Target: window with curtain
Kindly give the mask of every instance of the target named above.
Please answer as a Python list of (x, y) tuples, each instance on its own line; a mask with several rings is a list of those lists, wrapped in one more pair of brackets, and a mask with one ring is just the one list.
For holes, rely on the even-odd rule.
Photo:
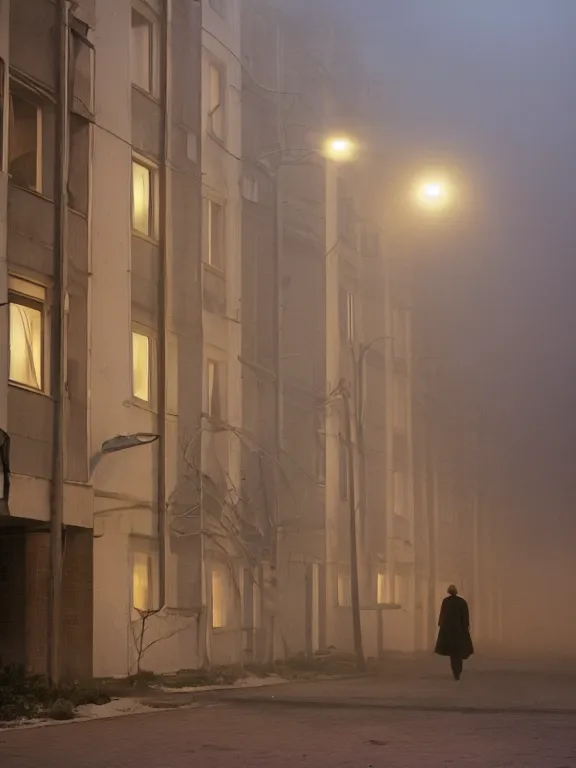
[(42, 391), (44, 387), (44, 309), (45, 289), (41, 286), (30, 284), (17, 278), (10, 278), (8, 286), (17, 288), (18, 292), (9, 291), (9, 300), (10, 346), (9, 365), (9, 377), (11, 382)]
[(212, 587), (212, 627), (216, 629), (227, 627), (230, 593), (230, 577), (224, 566), (218, 566), (212, 570), (212, 577), (211, 581)]
[(153, 170), (147, 166), (135, 160), (132, 163), (132, 224), (133, 230), (139, 234), (149, 237), (154, 237), (154, 208), (153, 204), (154, 180)]
[(134, 331), (132, 334), (132, 390), (134, 398), (149, 403), (151, 400), (151, 341), (150, 337), (142, 333)]
[(133, 553), (132, 586), (133, 608), (138, 611), (145, 612), (152, 610), (153, 601), (152, 596), (152, 556), (148, 553)]

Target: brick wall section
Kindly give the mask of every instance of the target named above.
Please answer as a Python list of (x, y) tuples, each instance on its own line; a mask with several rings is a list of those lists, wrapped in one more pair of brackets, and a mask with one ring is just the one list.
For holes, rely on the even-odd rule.
[(16, 533), (9, 532), (0, 536), (0, 663), (5, 664), (15, 663), (25, 664), (25, 536), (23, 532)]
[(92, 530), (67, 528), (64, 549), (62, 624), (62, 674), (65, 679), (78, 680), (87, 680), (91, 678), (93, 665), (93, 541)]
[(48, 592), (50, 573), (50, 543), (49, 532), (33, 532), (26, 535), (26, 588), (25, 592), (26, 638), (26, 666), (29, 672), (37, 674), (45, 674), (47, 670), (48, 606)]

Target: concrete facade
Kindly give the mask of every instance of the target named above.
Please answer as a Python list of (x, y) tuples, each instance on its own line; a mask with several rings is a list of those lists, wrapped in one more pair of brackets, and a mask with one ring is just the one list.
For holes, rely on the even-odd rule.
[[(1, 55), (5, 65), (0, 196), (0, 253), (2, 297), (8, 280), (9, 318), (2, 325), (1, 423), (10, 434), (12, 482), (9, 516), (3, 515), (0, 530), (3, 551), (9, 551), (0, 600), (13, 607), (0, 639), (0, 657), (43, 673), (50, 667), (46, 642), (54, 612), (52, 592), (55, 578), (48, 529), (58, 491), (55, 455), (62, 449), (64, 469), (60, 622), (61, 676), (126, 675), (138, 664), (137, 642), (145, 618), (145, 646), (165, 636), (141, 663), (164, 669), (198, 664), (197, 624), (203, 608), (198, 543), (192, 538), (184, 543), (171, 530), (179, 508), (196, 502), (187, 486), (187, 466), (181, 450), (199, 430), (202, 397), (200, 217), (200, 107), (201, 15), (199, 5), (181, 0), (144, 2), (85, 0), (71, 5), (42, 0), (8, 3), (1, 2)], [(107, 456), (101, 445), (116, 435), (152, 434), (154, 443)], [(64, 437), (61, 449), (55, 439), (58, 382), (54, 373), (61, 358), (64, 366)], [(59, 293), (64, 296), (64, 347), (59, 342), (55, 310)], [(58, 78), (67, 61), (71, 80), (64, 97)], [(27, 598), (24, 612), (15, 608), (23, 589)], [(142, 613), (135, 610), (135, 591), (144, 602)], [(59, 183), (64, 162), (64, 193)]]
[[(362, 72), (344, 28), (327, 24), (323, 0), (311, 5), (303, 0), (84, 0), (70, 5), (46, 0), (0, 0), (0, 59), (4, 62), (0, 178), (0, 294), (3, 342), (0, 348), (0, 425), (11, 437), (12, 487), (8, 514), (0, 515), (0, 657), (40, 672), (50, 670), (54, 615), (58, 617), (61, 676), (123, 676), (145, 668), (159, 672), (314, 652), (331, 645), (351, 651), (350, 504), (357, 514), (360, 595), (365, 655), (418, 648), (414, 473), (410, 281), (382, 232), (377, 183), (366, 160), (340, 166), (321, 155), (323, 138), (341, 132), (362, 138), (365, 107)], [(62, 511), (61, 555), (54, 556), (59, 504)], [(350, 403), (351, 441), (346, 440), (344, 397)], [(353, 497), (346, 472), (351, 459), (356, 489)], [(69, 88), (60, 76), (67, 60), (71, 74)]]
[[(244, 98), (243, 302), (246, 309), (243, 327), (245, 427), (263, 454), (277, 456), (280, 493), (272, 539), (276, 538), (276, 556), (271, 558), (275, 576), (272, 597), (265, 609), (275, 617), (273, 628), (264, 620), (277, 654), (311, 653), (330, 644), (351, 651), (349, 500), (347, 457), (352, 453), (355, 469), (361, 603), (365, 652), (373, 657), (383, 650), (414, 650), (415, 642), (414, 508), (412, 450), (409, 292), (382, 236), (369, 166), (361, 163), (341, 166), (322, 158), (323, 138), (342, 132), (362, 138), (362, 71), (346, 39), (346, 30), (330, 25), (325, 6), (255, 0), (243, 4)], [(263, 472), (267, 462), (255, 462), (252, 450), (244, 471), (248, 497), (264, 482), (273, 488), (273, 471)], [(351, 397), (352, 445), (345, 445), (341, 385)], [(276, 319), (275, 295), (282, 312)], [(272, 426), (278, 420), (280, 438)]]

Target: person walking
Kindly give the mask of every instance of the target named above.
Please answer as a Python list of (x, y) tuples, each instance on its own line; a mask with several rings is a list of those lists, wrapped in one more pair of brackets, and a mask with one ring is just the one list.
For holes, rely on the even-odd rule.
[(474, 649), (470, 632), (470, 621), (468, 604), (458, 593), (456, 586), (452, 585), (447, 590), (448, 596), (443, 600), (438, 623), (439, 631), (435, 649), (437, 655), (450, 657), (450, 662), (453, 675), (456, 681), (460, 680), (463, 668), (463, 661), (469, 658), (474, 653)]

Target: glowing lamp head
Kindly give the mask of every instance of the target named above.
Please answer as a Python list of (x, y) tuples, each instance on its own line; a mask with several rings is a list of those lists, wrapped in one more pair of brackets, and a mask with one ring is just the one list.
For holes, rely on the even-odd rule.
[(354, 159), (356, 155), (356, 144), (349, 138), (344, 136), (329, 137), (324, 144), (324, 153), (326, 157), (337, 162), (348, 162)]
[(431, 213), (443, 211), (450, 206), (453, 200), (453, 191), (448, 181), (441, 179), (430, 179), (421, 181), (416, 184), (414, 193), (415, 201), (418, 207)]

